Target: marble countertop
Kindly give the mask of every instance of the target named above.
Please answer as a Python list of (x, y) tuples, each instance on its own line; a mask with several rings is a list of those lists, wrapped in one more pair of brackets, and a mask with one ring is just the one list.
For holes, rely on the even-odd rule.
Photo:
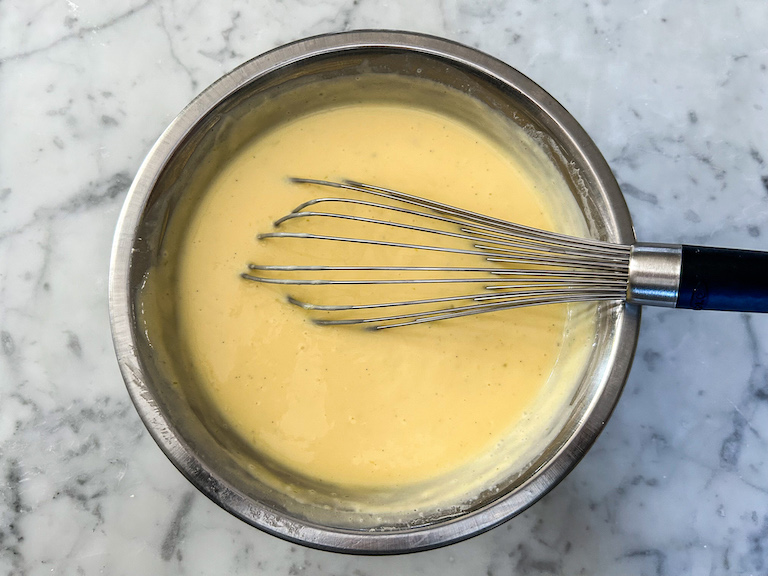
[(438, 0), (284, 0), (185, 2), (165, 0), (0, 0), (0, 523), (0, 574), (317, 574), (321, 575), (458, 574), (768, 574), (768, 316), (646, 309), (634, 368), (612, 420), (585, 459), (560, 485), (527, 512), (500, 527), (464, 543), (420, 554), (381, 558), (334, 555), (289, 544), (247, 526), (200, 495), (166, 459), (145, 430), (126, 393), (112, 350), (107, 307), (108, 262), (113, 231), (125, 193), (144, 155), (168, 123), (191, 98), (219, 76), (253, 56), (286, 42), (318, 33), (364, 28), (408, 29), (444, 36), (479, 48), (511, 64), (546, 88), (580, 121), (606, 156), (625, 192), (640, 239), (768, 249), (768, 4), (759, 0), (736, 2), (569, 2)]

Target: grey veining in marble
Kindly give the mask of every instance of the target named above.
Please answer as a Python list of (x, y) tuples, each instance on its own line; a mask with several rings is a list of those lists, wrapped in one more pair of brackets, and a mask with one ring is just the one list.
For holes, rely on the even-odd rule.
[(758, 0), (738, 2), (496, 1), (444, 0), (284, 0), (185, 2), (165, 0), (0, 0), (0, 537), (0, 574), (317, 574), (321, 575), (450, 574), (648, 574), (768, 574), (768, 316), (647, 309), (634, 368), (617, 411), (591, 452), (566, 480), (524, 515), (475, 539), (436, 551), (391, 558), (341, 556), (304, 549), (263, 534), (233, 518), (197, 493), (163, 456), (143, 428), (128, 399), (113, 356), (108, 324), (106, 286), (111, 239), (120, 206), (134, 173), (154, 140), (186, 102), (225, 71), (276, 45), (313, 34), (359, 28), (395, 28), (433, 33), (475, 46), (515, 66), (550, 91), (580, 121), (606, 156), (623, 188), (641, 240), (694, 242), (768, 250), (768, 4)]

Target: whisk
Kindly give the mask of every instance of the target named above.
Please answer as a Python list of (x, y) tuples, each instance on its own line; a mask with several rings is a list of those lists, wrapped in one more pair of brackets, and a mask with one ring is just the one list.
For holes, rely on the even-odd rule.
[[(640, 243), (625, 245), (549, 232), (479, 214), (409, 194), (349, 180), (336, 182), (295, 177), (292, 182), (355, 193), (345, 196), (321, 197), (305, 202), (274, 223), (275, 230), (295, 220), (333, 219), (353, 222), (355, 226), (382, 228), (451, 239), (459, 245), (444, 246), (431, 243), (394, 241), (388, 234), (348, 236), (297, 231), (274, 231), (258, 235), (259, 240), (335, 242), (448, 254), (452, 258), (461, 255), (479, 258), (483, 266), (342, 265), (280, 265), (250, 264), (242, 276), (246, 280), (288, 286), (328, 286), (361, 285), (377, 286), (449, 284), (480, 285), (483, 292), (409, 299), (387, 299), (383, 301), (322, 304), (308, 302), (290, 295), (288, 302), (324, 316), (312, 319), (320, 325), (346, 325), (361, 324), (378, 330), (529, 306), (588, 301), (612, 301), (681, 308), (761, 312), (768, 312), (768, 252), (681, 245)], [(365, 209), (364, 215), (342, 210), (341, 206)], [(353, 273), (353, 278), (338, 276)]]

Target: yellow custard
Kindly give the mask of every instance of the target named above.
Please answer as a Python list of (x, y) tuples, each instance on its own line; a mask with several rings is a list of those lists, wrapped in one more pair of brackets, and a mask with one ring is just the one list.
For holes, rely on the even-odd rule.
[[(562, 305), (526, 308), (376, 332), (353, 327), (315, 326), (305, 311), (285, 302), (287, 292), (311, 299), (312, 293), (242, 280), (247, 263), (346, 262), (349, 244), (257, 240), (257, 234), (272, 231), (272, 222), (311, 197), (333, 195), (326, 189), (290, 183), (288, 176), (335, 180), (346, 177), (404, 191), (539, 228), (583, 233), (573, 215), (576, 206), (564, 206), (548, 186), (565, 188), (549, 173), (534, 170), (530, 161), (459, 120), (429, 110), (392, 103), (364, 103), (317, 111), (278, 125), (243, 147), (213, 179), (182, 234), (174, 294), (181, 348), (197, 376), (205, 398), (238, 437), (277, 466), (314, 481), (354, 489), (406, 489), (410, 486), (447, 486), (446, 477), (459, 493), (487, 479), (514, 459), (530, 457), (540, 439), (554, 431), (555, 414), (567, 405), (587, 358), (594, 329), (591, 308)], [(376, 265), (387, 261), (422, 262), (425, 256), (406, 251), (396, 256), (370, 248), (360, 254)], [(369, 287), (346, 287), (337, 300), (370, 300)], [(338, 231), (339, 222), (319, 223), (327, 233)], [(442, 255), (431, 261), (455, 264), (455, 258)], [(439, 295), (454, 288), (432, 287), (430, 294)]]

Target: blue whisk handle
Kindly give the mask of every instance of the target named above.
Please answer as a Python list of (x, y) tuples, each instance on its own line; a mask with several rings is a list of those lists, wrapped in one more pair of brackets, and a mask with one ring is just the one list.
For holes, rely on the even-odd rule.
[(768, 252), (682, 245), (681, 276), (676, 307), (699, 310), (713, 310), (755, 312), (768, 312)]

